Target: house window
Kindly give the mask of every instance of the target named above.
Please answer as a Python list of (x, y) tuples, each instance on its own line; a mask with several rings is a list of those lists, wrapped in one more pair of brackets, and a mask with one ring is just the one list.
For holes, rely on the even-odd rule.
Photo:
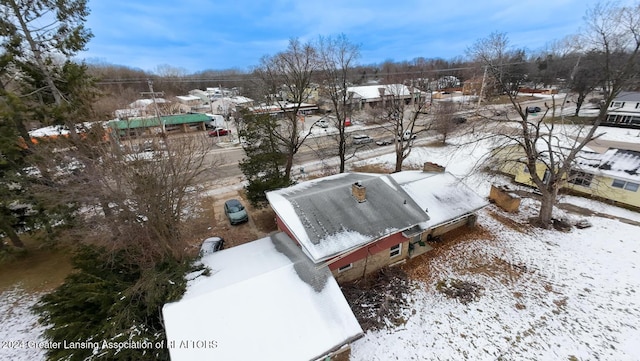
[(593, 180), (593, 176), (592, 174), (579, 171), (571, 171), (569, 175), (568, 182), (574, 184), (579, 185), (585, 187), (590, 187), (590, 185)]
[(626, 181), (617, 179), (614, 179), (613, 184), (612, 182), (612, 187), (619, 188), (630, 191), (635, 192), (639, 190), (640, 184)]
[(393, 258), (398, 256), (401, 255), (402, 251), (402, 244), (398, 244), (390, 248), (390, 258)]
[(624, 102), (612, 102), (611, 105), (612, 108), (620, 108), (624, 106)]
[(343, 272), (352, 268), (353, 266), (353, 264), (351, 263), (348, 264), (343, 266), (338, 269), (338, 273)]

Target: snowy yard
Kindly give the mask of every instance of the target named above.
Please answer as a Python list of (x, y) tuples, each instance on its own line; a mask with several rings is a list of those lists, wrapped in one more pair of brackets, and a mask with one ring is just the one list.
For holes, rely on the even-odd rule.
[[(593, 226), (582, 230), (574, 229), (568, 233), (533, 228), (527, 224), (527, 218), (533, 216), (537, 207), (534, 200), (523, 199), (520, 215), (507, 214), (492, 206), (480, 212), (477, 229), (454, 242), (445, 242), (435, 250), (409, 262), (404, 267), (415, 282), (416, 287), (409, 290), (409, 305), (404, 311), (404, 324), (383, 330), (366, 332), (364, 337), (352, 345), (351, 360), (595, 360), (640, 360), (640, 227), (607, 218), (594, 216), (586, 217)], [(425, 160), (447, 165), (447, 170), (461, 178), (481, 196), (488, 196), (490, 182), (506, 182), (502, 179), (489, 180), (485, 174), (467, 174), (488, 151), (487, 144), (471, 142), (455, 151), (452, 147), (415, 147), (405, 164), (420, 167)], [(29, 310), (36, 298), (16, 288), (0, 293), (0, 341), (41, 341), (42, 328)], [(447, 297), (435, 288), (438, 282), (453, 279), (474, 282), (484, 288), (478, 300), (465, 304)], [(583, 198), (565, 196), (562, 201), (599, 212), (640, 222), (640, 214)], [(0, 349), (0, 360), (39, 360), (44, 358), (43, 350), (35, 348), (8, 348), (4, 343)], [(366, 163), (393, 163), (393, 154), (369, 159)], [(619, 139), (629, 134), (613, 134), (613, 138)], [(566, 213), (575, 220), (578, 216)]]
[(38, 324), (37, 317), (31, 312), (30, 307), (34, 305), (40, 295), (25, 292), (18, 286), (0, 293), (0, 360), (44, 360), (44, 350), (35, 344), (45, 341), (42, 334), (45, 328)]
[[(482, 228), (467, 239), (445, 248), (429, 261), (418, 266), (411, 262), (410, 272), (419, 282), (417, 288), (410, 293), (411, 305), (406, 311), (406, 324), (390, 329), (368, 333), (353, 345), (352, 360), (484, 360), (582, 360), (595, 359), (618, 360), (640, 360), (640, 296), (640, 239), (637, 227), (613, 220), (594, 217), (588, 218), (594, 227), (565, 233), (522, 227), (510, 222), (500, 223), (502, 212), (491, 207), (481, 213), (478, 223)], [(465, 305), (436, 291), (436, 282), (445, 279), (457, 279), (476, 283), (485, 288), (479, 300)], [(519, 224), (525, 224), (526, 211), (514, 219)]]
[[(507, 214), (492, 206), (480, 212), (478, 222), (479, 228), (459, 241), (422, 256), (423, 262), (410, 262), (404, 267), (417, 285), (409, 294), (411, 306), (404, 311), (406, 323), (397, 327), (368, 332), (353, 345), (351, 360), (595, 360), (640, 360), (640, 227), (624, 223), (617, 220), (594, 216), (586, 218), (594, 226), (582, 230), (574, 229), (569, 233), (547, 231), (529, 226), (526, 219), (535, 215), (538, 204), (532, 199), (523, 199), (520, 215)], [(457, 150), (451, 147), (431, 148), (414, 148), (406, 163), (417, 167), (427, 160), (447, 165), (447, 170), (462, 178), (481, 195), (487, 196), (491, 181), (503, 184), (504, 179), (492, 179), (469, 172), (489, 149), (482, 142), (470, 145), (464, 137), (450, 141), (469, 144)], [(436, 288), (438, 281), (456, 279), (476, 283), (484, 288), (480, 299), (465, 305), (454, 299), (448, 298)], [(602, 213), (640, 222), (640, 213), (573, 196), (562, 196), (562, 201)], [(393, 163), (391, 155), (369, 159), (366, 163)], [(558, 211), (557, 215), (576, 220), (584, 217)], [(615, 140), (626, 140), (620, 131), (608, 134)]]

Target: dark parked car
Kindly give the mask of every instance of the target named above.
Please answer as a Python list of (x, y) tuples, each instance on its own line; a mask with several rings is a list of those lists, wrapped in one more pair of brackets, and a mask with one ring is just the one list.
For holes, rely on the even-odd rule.
[(224, 210), (227, 217), (232, 225), (243, 223), (248, 221), (248, 215), (246, 210), (239, 200), (235, 199), (232, 199), (225, 202), (224, 206)]
[(222, 136), (227, 135), (231, 133), (231, 130), (218, 127), (218, 128), (211, 130), (208, 133), (209, 137), (220, 136)]
[(462, 124), (466, 122), (467, 120), (467, 118), (463, 117), (455, 117), (451, 120), (456, 124)]
[(200, 257), (222, 250), (224, 247), (224, 239), (220, 237), (211, 237), (204, 240), (201, 245), (200, 250)]
[(527, 107), (527, 109), (526, 109), (528, 113), (537, 113), (541, 111), (541, 108), (537, 106), (533, 106), (531, 107)]

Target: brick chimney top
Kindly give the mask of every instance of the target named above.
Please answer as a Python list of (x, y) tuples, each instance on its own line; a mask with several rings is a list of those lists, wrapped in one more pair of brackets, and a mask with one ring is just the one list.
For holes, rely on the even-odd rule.
[(362, 185), (363, 184), (359, 181), (358, 181), (353, 184), (352, 185), (352, 194), (359, 204), (366, 201), (366, 187)]
[(425, 162), (423, 166), (423, 172), (443, 173), (445, 171), (445, 167), (431, 162)]

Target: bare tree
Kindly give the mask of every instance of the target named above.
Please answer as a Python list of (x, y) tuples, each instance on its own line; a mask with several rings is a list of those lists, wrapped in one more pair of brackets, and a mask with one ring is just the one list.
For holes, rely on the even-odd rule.
[(441, 101), (432, 106), (433, 112), (433, 119), (429, 127), (429, 128), (442, 136), (442, 145), (446, 144), (447, 138), (450, 133), (455, 129), (456, 125), (454, 121), (454, 115), (456, 110), (456, 106), (453, 102), (449, 101)]
[(73, 148), (66, 147), (68, 140), (63, 138), (38, 144), (34, 149), (33, 165), (47, 181), (41, 181), (33, 190), (49, 210), (72, 204), (72, 217), (65, 222), (73, 222), (72, 229), (80, 240), (134, 253), (141, 264), (147, 266), (166, 259), (183, 259), (185, 248), (185, 227), (189, 209), (195, 206), (198, 193), (197, 187), (212, 168), (205, 161), (207, 145), (205, 138), (185, 137), (174, 140), (159, 138), (152, 140), (152, 151), (136, 152), (131, 145), (143, 140), (131, 140), (104, 142), (104, 131), (99, 126), (84, 134), (82, 143), (75, 143)]
[(376, 122), (393, 137), (396, 157), (395, 166), (395, 171), (401, 171), (404, 160), (409, 156), (415, 137), (426, 129), (423, 114), (428, 107), (428, 100), (426, 94), (415, 88), (411, 88), (401, 84), (382, 85), (379, 89), (382, 101), (382, 105), (371, 110), (371, 112)]
[(313, 76), (318, 69), (319, 65), (316, 49), (309, 43), (303, 44), (297, 39), (291, 39), (286, 50), (273, 56), (266, 56), (261, 59), (261, 63), (255, 73), (265, 86), (269, 105), (276, 105), (285, 117), (275, 134), (287, 156), (285, 168), (285, 178), (290, 179), (295, 155), (311, 132), (301, 135), (302, 128), (301, 124), (300, 111), (303, 104), (310, 96), (310, 85)]
[(342, 174), (345, 170), (345, 166), (347, 154), (347, 137), (345, 132), (346, 124), (346, 120), (351, 117), (352, 109), (351, 103), (352, 99), (352, 94), (348, 92), (349, 81), (350, 73), (354, 66), (354, 63), (359, 56), (359, 47), (351, 43), (344, 34), (334, 38), (320, 38), (317, 46), (320, 63), (322, 85), (322, 94), (329, 99), (335, 118), (335, 126), (338, 131), (336, 140), (338, 145), (339, 171)]
[(537, 220), (538, 226), (547, 227), (551, 224), (553, 208), (556, 203), (558, 192), (566, 180), (580, 152), (586, 144), (599, 136), (596, 132), (598, 127), (606, 117), (606, 110), (611, 102), (638, 73), (638, 52), (640, 48), (640, 4), (619, 7), (609, 3), (597, 5), (587, 12), (586, 20), (588, 28), (581, 40), (584, 48), (599, 52), (602, 56), (601, 69), (606, 91), (605, 102), (592, 126), (585, 126), (571, 133), (565, 131), (564, 124), (556, 119), (556, 108), (555, 100), (546, 104), (546, 108), (542, 115), (533, 116), (520, 102), (512, 91), (514, 82), (507, 72), (505, 61), (509, 55), (508, 39), (502, 34), (493, 34), (488, 38), (477, 41), (469, 50), (469, 55), (482, 64), (496, 81), (499, 86), (509, 97), (511, 103), (518, 116), (510, 120), (517, 125), (513, 133), (501, 135), (512, 145), (517, 146), (521, 155), (511, 160), (526, 167), (529, 171), (532, 182), (541, 194), (541, 204)]

